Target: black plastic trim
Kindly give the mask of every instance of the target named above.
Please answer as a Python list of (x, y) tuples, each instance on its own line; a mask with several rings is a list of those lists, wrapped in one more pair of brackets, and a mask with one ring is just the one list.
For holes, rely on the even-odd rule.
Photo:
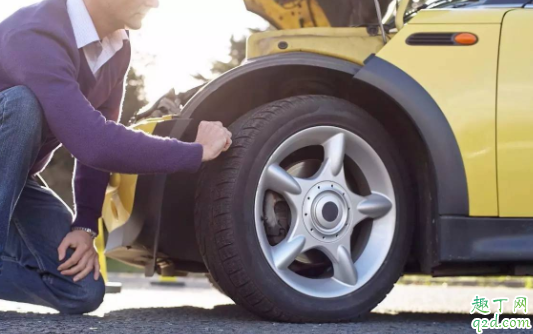
[(183, 113), (183, 117), (187, 118), (191, 118), (194, 113), (207, 97), (226, 84), (244, 75), (270, 68), (288, 66), (305, 66), (318, 67), (346, 73), (354, 76), (362, 67), (354, 63), (336, 58), (309, 53), (295, 52), (262, 57), (253, 59), (219, 77), (202, 88), (187, 104), (184, 108)]
[(417, 33), (410, 35), (406, 40), (406, 44), (413, 46), (452, 46), (457, 44), (453, 41), (454, 33)]
[(438, 215), (450, 215), (469, 216), (469, 205), (466, 175), (462, 158), (454, 133), (440, 108), (426, 90), (405, 72), (392, 64), (376, 56), (373, 56), (365, 61), (365, 66), (355, 75), (355, 79), (362, 81), (375, 87), (395, 100), (409, 115), (417, 127), (428, 149), (435, 172), (437, 191)]
[(505, 261), (512, 262), (533, 261), (533, 218), (484, 218), (445, 216), (438, 218), (437, 226), (439, 245), (439, 257), (441, 263), (454, 262), (494, 262)]

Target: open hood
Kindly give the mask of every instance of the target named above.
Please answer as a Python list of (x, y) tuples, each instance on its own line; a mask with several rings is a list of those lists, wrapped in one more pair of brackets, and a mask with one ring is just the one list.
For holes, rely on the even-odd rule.
[[(262, 17), (278, 29), (294, 29), (310, 27), (344, 27), (374, 25), (378, 23), (374, 0), (244, 0), (248, 10)], [(385, 13), (391, 0), (378, 0), (380, 4), (382, 13)]]

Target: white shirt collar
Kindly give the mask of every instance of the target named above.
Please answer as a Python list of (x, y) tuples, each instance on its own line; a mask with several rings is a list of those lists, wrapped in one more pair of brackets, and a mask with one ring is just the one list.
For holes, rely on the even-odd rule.
[(80, 49), (92, 43), (100, 40), (97, 31), (83, 0), (67, 0), (67, 8), (68, 12), (72, 25), (78, 49)]
[(123, 47), (123, 40), (129, 40), (129, 36), (124, 29), (118, 30), (107, 36), (102, 39), (101, 43), (95, 26), (83, 0), (67, 0), (67, 9), (74, 33), (78, 49), (84, 49), (86, 57), (93, 73), (96, 75), (101, 67), (115, 54)]
[[(73, 28), (78, 50), (90, 44), (100, 40), (96, 29), (83, 0), (67, 0), (67, 9)], [(112, 40), (127, 40), (129, 39), (128, 35), (124, 29), (119, 29), (107, 37)]]

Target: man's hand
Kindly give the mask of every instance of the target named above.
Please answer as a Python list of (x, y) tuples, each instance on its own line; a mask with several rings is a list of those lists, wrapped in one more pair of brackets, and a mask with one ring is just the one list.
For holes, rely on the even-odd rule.
[(199, 126), (197, 137), (195, 142), (203, 145), (203, 154), (202, 161), (204, 162), (216, 159), (221, 153), (227, 151), (230, 147), (232, 143), (232, 135), (230, 131), (225, 128), (221, 122), (212, 122), (202, 121)]
[(58, 269), (63, 275), (70, 276), (76, 275), (73, 280), (76, 282), (86, 277), (90, 272), (94, 270), (94, 279), (98, 280), (100, 273), (100, 268), (98, 260), (98, 254), (95, 248), (93, 240), (89, 233), (79, 230), (68, 233), (58, 248), (59, 260), (64, 261), (68, 247), (75, 249), (73, 255), (64, 263), (59, 266)]

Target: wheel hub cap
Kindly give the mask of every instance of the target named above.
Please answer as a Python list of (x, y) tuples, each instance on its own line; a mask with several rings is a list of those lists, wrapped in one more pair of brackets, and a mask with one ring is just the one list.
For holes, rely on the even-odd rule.
[(322, 210), (322, 214), (325, 219), (329, 222), (335, 222), (333, 221), (337, 219), (339, 213), (339, 209), (335, 202), (328, 202), (323, 206)]
[(325, 181), (317, 184), (308, 191), (303, 207), (304, 217), (304, 221), (308, 231), (312, 235), (318, 240), (322, 242), (333, 242), (343, 234), (349, 222), (349, 206), (345, 195), (346, 191), (342, 186), (334, 182), (329, 181)]

